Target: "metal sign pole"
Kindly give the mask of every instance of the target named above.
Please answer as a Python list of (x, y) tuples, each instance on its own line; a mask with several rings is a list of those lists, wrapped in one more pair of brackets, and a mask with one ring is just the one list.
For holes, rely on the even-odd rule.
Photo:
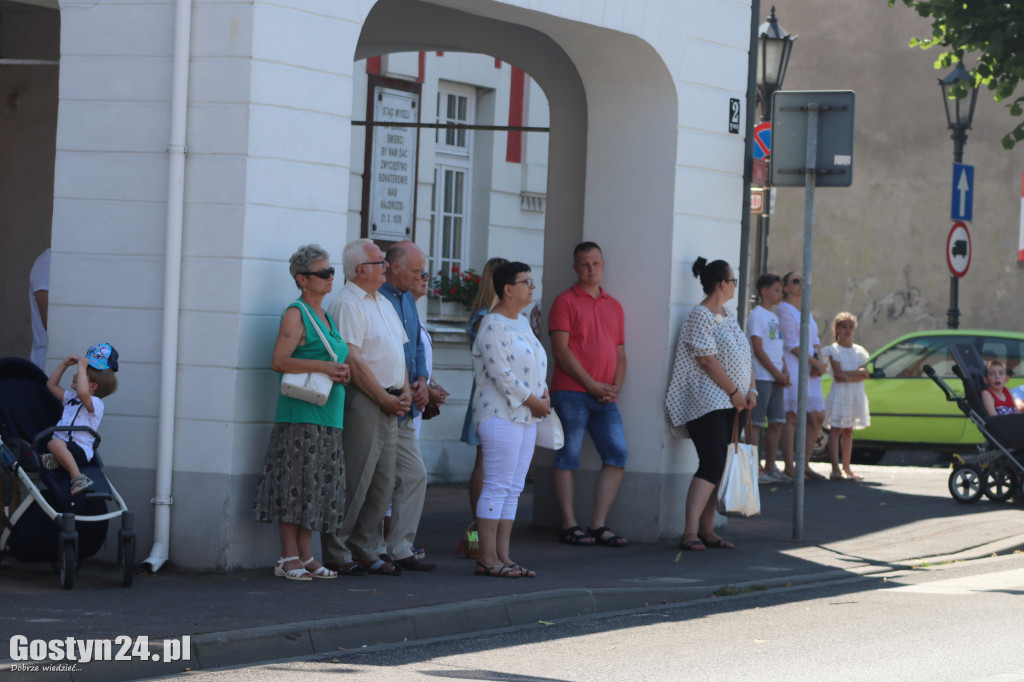
[(800, 333), (797, 421), (794, 443), (795, 470), (794, 499), (793, 539), (801, 540), (803, 532), (803, 518), (806, 452), (807, 406), (807, 388), (809, 372), (809, 356), (810, 350), (809, 327), (811, 311), (813, 236), (818, 126), (818, 104), (808, 103), (807, 108), (806, 158), (804, 170), (805, 182), (804, 243), (802, 271), (802, 291)]

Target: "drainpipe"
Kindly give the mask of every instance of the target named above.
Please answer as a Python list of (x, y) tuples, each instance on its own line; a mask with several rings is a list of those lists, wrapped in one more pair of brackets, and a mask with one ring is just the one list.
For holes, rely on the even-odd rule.
[(757, 85), (756, 78), (760, 7), (760, 0), (752, 0), (751, 14), (750, 44), (748, 58), (747, 98), (745, 129), (743, 190), (741, 221), (741, 232), (739, 266), (740, 273), (737, 291), (737, 318), (745, 324), (751, 297), (748, 291), (750, 287), (750, 189), (752, 180), (753, 136), (755, 113), (757, 109)]
[(166, 234), (162, 348), (160, 366), (161, 372), (158, 423), (158, 447), (155, 497), (151, 500), (154, 505), (154, 542), (150, 555), (142, 564), (150, 572), (156, 572), (168, 558), (169, 552), (171, 489), (173, 470), (174, 436), (179, 323), (183, 225), (188, 73), (190, 54), (190, 32), (191, 0), (175, 0), (175, 14), (171, 103), (171, 130), (169, 146), (169, 175)]

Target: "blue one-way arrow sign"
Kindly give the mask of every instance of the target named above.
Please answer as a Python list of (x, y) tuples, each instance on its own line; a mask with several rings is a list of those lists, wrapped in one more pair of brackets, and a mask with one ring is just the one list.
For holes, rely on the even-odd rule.
[(951, 211), (951, 219), (955, 221), (962, 221), (971, 222), (973, 213), (974, 166), (960, 163), (954, 163), (953, 168)]

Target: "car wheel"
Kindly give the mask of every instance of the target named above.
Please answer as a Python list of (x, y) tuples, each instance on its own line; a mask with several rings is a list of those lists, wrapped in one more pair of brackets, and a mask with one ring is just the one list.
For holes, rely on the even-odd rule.
[(1018, 483), (1016, 474), (1001, 463), (995, 462), (985, 470), (983, 479), (984, 495), (989, 499), (996, 502), (1004, 502), (1010, 499), (1015, 493)]
[(828, 461), (828, 442), (830, 430), (827, 425), (822, 427), (817, 438), (811, 456), (811, 461)]
[(878, 465), (886, 455), (886, 450), (871, 448), (858, 448), (854, 447), (851, 458), (853, 463), (868, 465)]
[(955, 501), (964, 504), (970, 504), (976, 502), (983, 495), (983, 477), (980, 468), (973, 464), (961, 464), (954, 469), (949, 478), (948, 483), (949, 492)]

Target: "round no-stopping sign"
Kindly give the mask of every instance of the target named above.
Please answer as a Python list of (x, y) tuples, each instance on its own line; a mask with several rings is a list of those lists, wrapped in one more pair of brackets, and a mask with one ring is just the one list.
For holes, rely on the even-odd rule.
[(966, 224), (960, 220), (953, 224), (947, 239), (946, 250), (947, 262), (951, 273), (955, 276), (961, 278), (967, 273), (971, 259), (971, 240)]

